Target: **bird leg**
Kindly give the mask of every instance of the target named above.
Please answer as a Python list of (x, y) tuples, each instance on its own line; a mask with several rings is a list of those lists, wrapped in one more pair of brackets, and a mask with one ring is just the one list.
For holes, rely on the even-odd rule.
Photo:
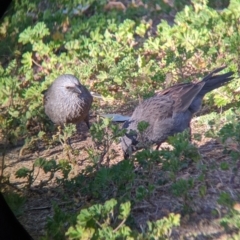
[(160, 150), (159, 149), (161, 145), (161, 143), (156, 146), (156, 150)]
[(189, 141), (192, 142), (192, 133), (191, 126), (191, 122), (190, 122), (188, 127), (189, 129)]
[(87, 116), (84, 120), (88, 128), (89, 129), (90, 129), (89, 116), (88, 114)]

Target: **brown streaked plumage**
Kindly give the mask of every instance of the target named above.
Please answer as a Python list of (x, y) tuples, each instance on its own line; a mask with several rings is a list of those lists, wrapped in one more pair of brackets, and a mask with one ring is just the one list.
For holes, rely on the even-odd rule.
[(139, 148), (138, 144), (140, 141), (137, 127), (139, 122), (144, 121), (148, 122), (149, 124), (141, 139), (145, 142), (158, 145), (158, 147), (166, 140), (168, 136), (174, 135), (176, 133), (181, 132), (190, 127), (190, 122), (193, 115), (195, 113), (201, 108), (202, 100), (205, 94), (224, 85), (233, 79), (233, 72), (229, 72), (224, 74), (216, 74), (226, 67), (221, 67), (213, 71), (199, 82), (195, 83), (188, 83), (178, 84), (158, 92), (155, 96), (145, 100), (137, 106), (129, 120), (124, 123), (123, 128), (127, 128), (127, 133), (121, 139), (121, 145), (126, 157), (132, 152), (137, 150)]
[(89, 121), (89, 111), (91, 107), (93, 99), (92, 95), (90, 93), (85, 86), (83, 86), (75, 76), (69, 74), (65, 74), (58, 77), (44, 94), (44, 106), (46, 115), (52, 120), (55, 124), (62, 125), (66, 123), (73, 123), (77, 124), (83, 121), (87, 124), (88, 128), (90, 128)]

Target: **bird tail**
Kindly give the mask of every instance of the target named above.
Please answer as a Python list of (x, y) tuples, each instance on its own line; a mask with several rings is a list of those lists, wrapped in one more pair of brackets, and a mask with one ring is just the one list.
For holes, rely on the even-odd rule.
[(205, 77), (203, 78), (202, 82), (206, 82), (205, 83), (203, 87), (199, 93), (199, 95), (203, 96), (207, 93), (224, 85), (233, 79), (233, 77), (231, 77), (234, 73), (235, 72), (230, 72), (223, 74), (213, 75), (215, 74), (226, 68), (226, 66), (224, 66), (219, 68), (218, 68), (213, 71)]

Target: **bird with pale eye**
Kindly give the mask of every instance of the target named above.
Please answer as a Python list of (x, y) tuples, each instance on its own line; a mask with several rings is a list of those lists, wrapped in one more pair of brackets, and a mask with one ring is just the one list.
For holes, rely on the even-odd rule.
[[(157, 93), (156, 95), (144, 101), (137, 106), (129, 120), (124, 123), (123, 128), (127, 128), (127, 132), (121, 139), (121, 144), (125, 159), (133, 152), (141, 148), (141, 140), (148, 145), (157, 144), (157, 150), (163, 142), (170, 136), (176, 133), (182, 132), (186, 129), (190, 128), (190, 124), (193, 114), (200, 110), (204, 95), (209, 92), (226, 84), (233, 79), (233, 72), (229, 72), (224, 74), (216, 74), (226, 67), (221, 67), (208, 74), (202, 81), (195, 83), (184, 83), (175, 85)], [(138, 124), (143, 121), (147, 122), (149, 125), (143, 133), (139, 134), (138, 128)]]
[(44, 107), (46, 115), (50, 118), (52, 122), (58, 125), (62, 126), (69, 123), (78, 124), (81, 122), (86, 122), (88, 129), (90, 128), (89, 119), (89, 111), (92, 105), (93, 97), (85, 86), (83, 86), (75, 76), (70, 74), (65, 74), (58, 77), (52, 84), (44, 93)]

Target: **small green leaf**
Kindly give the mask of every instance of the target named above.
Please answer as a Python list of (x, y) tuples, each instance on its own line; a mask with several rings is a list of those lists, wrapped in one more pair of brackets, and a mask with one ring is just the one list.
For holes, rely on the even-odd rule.
[(32, 171), (29, 169), (25, 167), (21, 167), (23, 168), (18, 169), (16, 173), (15, 174), (17, 178), (26, 178)]

